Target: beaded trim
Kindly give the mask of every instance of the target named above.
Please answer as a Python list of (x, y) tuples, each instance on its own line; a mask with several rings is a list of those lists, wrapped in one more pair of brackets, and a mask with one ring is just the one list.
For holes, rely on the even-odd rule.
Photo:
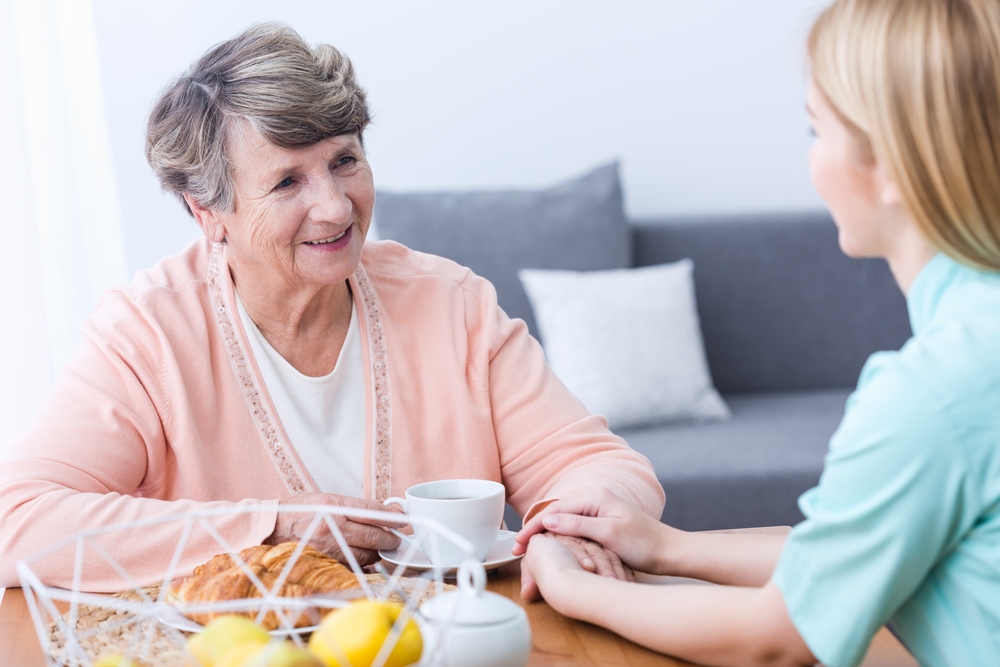
[(387, 357), (379, 305), (364, 268), (360, 263), (354, 275), (366, 307), (369, 330), (369, 340), (374, 381), (375, 427), (374, 456), (375, 461), (373, 486), (376, 500), (383, 501), (390, 496), (391, 454), (391, 403)]
[(224, 281), (220, 279), (220, 269), (222, 244), (213, 244), (213, 248), (209, 256), (207, 280), (210, 288), (209, 292), (217, 324), (223, 336), (234, 371), (243, 389), (243, 394), (258, 431), (273, 462), (282, 475), (287, 489), (293, 494), (305, 493), (307, 489), (286, 451), (286, 446), (275, 427), (261, 398), (248, 364), (227, 313), (223, 289)]

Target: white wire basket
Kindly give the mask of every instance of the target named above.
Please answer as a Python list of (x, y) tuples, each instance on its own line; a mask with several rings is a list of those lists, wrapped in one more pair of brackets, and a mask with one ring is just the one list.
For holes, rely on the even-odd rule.
[[(402, 600), (404, 606), (371, 666), (383, 667), (408, 620), (412, 617), (422, 632), (423, 646), (419, 667), (435, 667), (446, 664), (441, 648), (446, 641), (452, 623), (426, 619), (419, 612), (419, 602), (452, 587), (444, 579), (453, 569), (432, 566), (416, 576), (404, 576), (406, 565), (395, 565), (391, 571), (378, 566), (381, 574), (364, 571), (352, 552), (334, 517), (400, 523), (400, 513), (322, 505), (268, 505), (252, 507), (234, 506), (210, 508), (82, 530), (18, 562), (16, 568), (48, 666), (90, 667), (105, 653), (121, 653), (147, 667), (168, 667), (200, 664), (185, 649), (186, 638), (200, 627), (186, 618), (187, 613), (251, 612), (258, 622), (271, 612), (279, 619), (279, 628), (272, 632), (272, 645), (287, 638), (304, 648), (310, 628), (294, 628), (303, 609), (324, 610), (347, 606), (361, 597), (376, 601)], [(313, 515), (308, 527), (298, 539), (299, 545), (269, 591), (212, 523), (213, 518), (265, 512)], [(260, 597), (182, 605), (168, 604), (166, 595), (171, 583), (191, 573), (190, 543), (210, 537), (218, 547), (217, 553), (229, 553), (256, 586)], [(301, 598), (281, 597), (275, 594), (304, 549), (326, 531), (333, 537), (360, 585), (346, 592)], [(176, 545), (161, 580), (149, 583), (116, 559), (114, 545), (138, 539), (139, 530), (155, 526), (176, 533)], [(421, 517), (405, 517), (406, 522), (425, 529), (429, 540), (448, 540), (468, 555), (460, 568), (460, 576), (472, 576), (484, 568), (475, 557), (472, 544), (438, 522)], [(47, 585), (40, 574), (72, 563), (72, 587), (68, 589)], [(102, 571), (102, 588), (114, 588), (118, 594), (91, 593), (88, 572)], [(400, 563), (413, 563), (418, 549), (403, 543), (400, 550)], [(107, 586), (107, 572), (113, 572), (121, 586)]]

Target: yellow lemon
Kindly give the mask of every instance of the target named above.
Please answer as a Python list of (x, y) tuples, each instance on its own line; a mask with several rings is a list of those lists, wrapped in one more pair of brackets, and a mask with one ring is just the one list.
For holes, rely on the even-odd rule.
[(207, 626), (204, 631), (189, 638), (186, 643), (187, 650), (205, 667), (215, 667), (220, 658), (234, 648), (249, 642), (264, 643), (270, 641), (270, 635), (262, 628), (245, 617), (226, 615), (216, 619)]
[[(320, 661), (308, 650), (299, 648), (291, 641), (287, 640), (276, 646), (268, 645), (260, 645), (245, 652), (239, 652), (242, 647), (236, 649), (217, 663), (215, 667), (324, 667)], [(228, 662), (231, 654), (234, 662)]]
[(102, 655), (97, 661), (93, 663), (93, 667), (142, 667), (141, 664), (130, 659), (124, 657), (124, 655), (119, 653)]
[[(392, 603), (381, 603), (363, 600), (327, 615), (309, 640), (309, 649), (328, 667), (369, 667), (373, 662), (401, 611), (403, 606)], [(423, 646), (419, 629), (411, 617), (406, 623), (384, 667), (402, 667), (417, 662), (420, 658)], [(341, 663), (340, 659), (346, 659), (349, 663)]]
[(241, 667), (253, 664), (253, 657), (257, 655), (268, 644), (257, 641), (248, 641), (233, 648), (227, 652), (216, 661), (215, 667)]

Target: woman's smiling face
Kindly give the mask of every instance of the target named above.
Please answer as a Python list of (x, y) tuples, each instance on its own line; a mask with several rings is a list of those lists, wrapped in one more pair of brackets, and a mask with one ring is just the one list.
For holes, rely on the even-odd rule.
[(256, 289), (265, 288), (277, 297), (287, 297), (344, 281), (356, 270), (370, 222), (375, 195), (372, 174), (359, 137), (353, 134), (334, 136), (307, 147), (295, 149), (280, 148), (268, 142), (255, 131), (246, 128), (239, 140), (233, 142), (235, 201), (234, 212), (202, 211), (202, 226), (209, 238), (219, 239), (224, 232), (227, 243), (227, 257), (239, 282), (251, 282)]

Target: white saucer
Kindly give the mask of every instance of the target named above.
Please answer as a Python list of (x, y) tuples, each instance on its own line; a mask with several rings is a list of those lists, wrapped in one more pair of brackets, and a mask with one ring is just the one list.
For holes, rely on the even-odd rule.
[[(168, 606), (164, 606), (156, 615), (157, 619), (166, 625), (185, 632), (194, 633), (199, 633), (204, 630), (204, 626), (188, 618), (175, 608)], [(274, 630), (268, 632), (271, 636), (282, 637), (294, 634), (303, 634), (310, 633), (319, 628), (319, 625), (307, 627), (290, 629), (286, 628), (281, 628)]]
[[(488, 553), (486, 560), (483, 565), (487, 571), (498, 568), (518, 560), (523, 556), (513, 556), (514, 536), (518, 533), (501, 529), (493, 546)], [(382, 559), (394, 565), (402, 565), (412, 570), (420, 572), (435, 569), (424, 552), (418, 550), (414, 552), (411, 561), (405, 561), (404, 558), (407, 554), (408, 547), (403, 546), (397, 549), (389, 550), (379, 550), (379, 555)], [(443, 568), (444, 575), (453, 574), (457, 571), (457, 567)]]

